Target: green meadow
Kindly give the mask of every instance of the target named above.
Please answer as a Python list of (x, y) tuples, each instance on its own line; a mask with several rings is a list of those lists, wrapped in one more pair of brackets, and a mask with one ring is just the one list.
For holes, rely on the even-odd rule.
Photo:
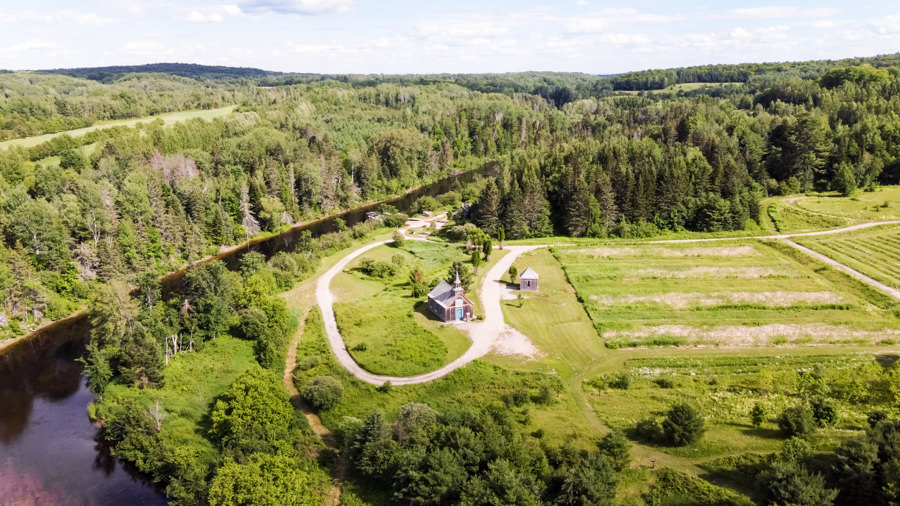
[(889, 225), (888, 226), (866, 229), (840, 234), (799, 238), (795, 241), (894, 288), (900, 288), (900, 225)]
[(867, 299), (868, 293), (855, 285), (836, 282), (839, 278), (827, 278), (811, 265), (805, 265), (766, 243), (754, 242), (718, 242), (714, 244), (647, 244), (626, 246), (562, 247), (553, 249), (607, 347), (674, 346), (744, 347), (815, 344), (873, 344), (900, 338), (898, 321), (895, 315), (874, 305)]

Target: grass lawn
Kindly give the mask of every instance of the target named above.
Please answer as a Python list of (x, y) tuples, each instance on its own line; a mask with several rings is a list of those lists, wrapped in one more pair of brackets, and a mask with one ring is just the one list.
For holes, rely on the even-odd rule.
[(72, 137), (78, 137), (95, 130), (119, 126), (133, 127), (140, 122), (149, 122), (160, 119), (167, 125), (195, 118), (209, 120), (219, 117), (228, 116), (237, 106), (226, 106), (221, 108), (205, 110), (182, 111), (148, 117), (126, 120), (120, 120), (102, 121), (88, 127), (61, 132), (11, 140), (0, 142), (0, 150), (13, 146), (28, 148), (36, 146), (57, 136), (66, 134)]
[[(337, 429), (344, 416), (363, 418), (373, 409), (382, 409), (390, 420), (394, 418), (402, 405), (411, 402), (424, 402), (439, 411), (464, 407), (475, 407), (498, 403), (518, 390), (526, 391), (529, 398), (537, 395), (541, 387), (545, 385), (557, 390), (563, 388), (556, 376), (529, 372), (514, 371), (479, 360), (453, 372), (445, 377), (428, 383), (417, 385), (397, 386), (386, 390), (356, 379), (337, 363), (325, 338), (321, 314), (315, 307), (310, 313), (300, 343), (294, 381), (300, 390), (314, 376), (330, 375), (340, 380), (345, 388), (342, 402), (335, 408), (319, 413), (324, 424), (333, 429)], [(560, 408), (558, 402), (549, 406), (533, 405), (528, 400), (524, 405), (510, 407), (525, 420), (537, 410)], [(569, 431), (568, 427), (546, 427), (548, 431)]]
[(821, 195), (808, 197), (796, 201), (795, 205), (802, 209), (818, 213), (845, 217), (860, 220), (895, 220), (900, 219), (900, 186), (883, 186), (870, 192), (860, 191), (851, 197), (843, 197), (836, 195)]
[[(445, 275), (448, 267), (453, 260), (463, 260), (467, 258), (459, 248), (448, 244), (419, 241), (406, 241), (402, 247), (381, 246), (368, 252), (350, 264), (349, 269), (335, 277), (332, 288), (338, 301), (335, 305), (336, 318), (347, 347), (354, 358), (361, 366), (374, 373), (401, 376), (410, 376), (437, 369), (461, 355), (470, 345), (469, 338), (453, 326), (441, 323), (428, 311), (424, 298), (412, 298), (407, 283), (409, 268), (417, 265), (422, 268), (426, 279), (435, 280), (430, 286)], [(395, 257), (402, 258), (402, 266), (395, 276), (386, 279), (372, 278), (359, 270), (360, 263), (366, 259), (392, 263)]]
[(153, 406), (158, 399), (161, 407), (166, 413), (160, 437), (172, 444), (174, 448), (186, 447), (198, 452), (204, 462), (211, 464), (218, 454), (211, 442), (204, 437), (209, 428), (206, 418), (215, 399), (223, 393), (240, 374), (252, 367), (258, 367), (253, 350), (253, 343), (223, 335), (205, 344), (200, 351), (180, 354), (172, 358), (164, 371), (165, 386), (159, 389), (138, 389), (116, 384), (110, 384), (104, 395), (106, 405), (113, 405), (122, 400), (134, 400), (145, 406)]
[(554, 248), (553, 253), (558, 257), (584, 306), (607, 345), (612, 348), (663, 345), (738, 347), (835, 343), (872, 344), (900, 337), (900, 321), (891, 313), (874, 306), (855, 285), (839, 283), (772, 247), (754, 241), (705, 244), (606, 246), (590, 248), (579, 246)]
[(796, 242), (817, 251), (892, 287), (900, 288), (900, 226), (894, 225), (860, 230), (844, 234), (798, 238)]
[(762, 213), (761, 222), (764, 229), (774, 233), (786, 234), (791, 233), (799, 233), (846, 227), (857, 222), (846, 216), (827, 215), (801, 208), (798, 204), (807, 198), (799, 195), (799, 197), (783, 197), (764, 199), (761, 204)]

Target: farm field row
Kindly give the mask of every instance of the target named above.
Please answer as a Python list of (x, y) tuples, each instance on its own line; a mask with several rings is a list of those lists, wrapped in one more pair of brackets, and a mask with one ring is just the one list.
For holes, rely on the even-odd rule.
[(900, 288), (900, 226), (895, 225), (859, 231), (851, 233), (829, 236), (802, 238), (796, 241), (804, 246), (823, 254), (891, 287)]
[(668, 345), (743, 347), (795, 344), (872, 344), (900, 340), (900, 323), (894, 315), (876, 308), (851, 286), (838, 285), (766, 244), (757, 242), (734, 242), (700, 246), (695, 244), (578, 247), (562, 247), (553, 249), (607, 347), (611, 348)]

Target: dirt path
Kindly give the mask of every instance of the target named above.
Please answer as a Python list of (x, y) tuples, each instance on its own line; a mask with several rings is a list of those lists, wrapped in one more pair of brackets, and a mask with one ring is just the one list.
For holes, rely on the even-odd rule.
[(349, 254), (323, 274), (319, 279), (316, 286), (316, 301), (319, 306), (323, 316), (326, 334), (330, 345), (340, 364), (358, 379), (374, 385), (381, 385), (388, 381), (395, 385), (405, 385), (425, 383), (440, 378), (461, 367), (488, 354), (506, 329), (500, 304), (502, 285), (499, 281), (520, 254), (545, 246), (510, 246), (505, 249), (510, 252), (503, 256), (486, 274), (480, 290), (485, 316), (484, 320), (460, 325), (460, 329), (468, 332), (473, 343), (464, 354), (445, 366), (431, 372), (416, 376), (402, 377), (379, 375), (371, 373), (362, 368), (351, 356), (338, 329), (333, 307), (334, 297), (330, 289), (331, 282), (335, 276), (343, 271), (349, 263), (367, 251), (393, 241), (387, 240), (368, 244)]
[(790, 240), (784, 240), (782, 242), (816, 259), (849, 275), (854, 278), (875, 288), (889, 295), (900, 302), (900, 290), (893, 288), (870, 277), (825, 255)]
[(900, 220), (894, 220), (890, 221), (880, 221), (863, 223), (855, 225), (834, 229), (810, 232), (756, 236), (709, 238), (685, 239), (654, 240), (648, 241), (638, 241), (642, 244), (672, 244), (691, 243), (714, 242), (746, 240), (780, 240), (793, 238), (837, 234), (848, 232), (879, 226), (900, 224)]
[(339, 506), (341, 502), (341, 492), (349, 465), (347, 458), (339, 452), (335, 436), (321, 421), (317, 414), (313, 412), (303, 399), (293, 382), (293, 371), (295, 367), (300, 340), (305, 328), (305, 323), (309, 313), (309, 306), (300, 318), (300, 323), (295, 336), (290, 345), (287, 356), (283, 378), (284, 384), (293, 406), (304, 414), (312, 430), (323, 442), (326, 446), (327, 450), (332, 452), (335, 458), (335, 466), (331, 487), (326, 495), (324, 503), (325, 506)]

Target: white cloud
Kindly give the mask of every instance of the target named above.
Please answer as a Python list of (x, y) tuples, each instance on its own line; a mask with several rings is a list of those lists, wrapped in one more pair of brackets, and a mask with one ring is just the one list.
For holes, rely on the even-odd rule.
[(709, 16), (712, 19), (770, 19), (789, 18), (793, 19), (802, 18), (813, 18), (832, 17), (841, 13), (840, 9), (832, 8), (820, 8), (804, 9), (793, 6), (762, 6), (764, 7), (743, 8), (733, 9), (722, 13)]
[(289, 14), (312, 15), (322, 14), (334, 12), (346, 12), (353, 6), (353, 0), (242, 0), (237, 4), (241, 11), (248, 14), (267, 14), (271, 13), (280, 14)]
[(38, 23), (62, 25), (93, 26), (103, 26), (110, 25), (119, 21), (114, 18), (106, 17), (93, 13), (70, 11), (66, 10), (50, 14), (44, 14), (32, 11), (10, 12), (0, 12), (0, 23)]
[(190, 11), (185, 18), (186, 21), (193, 22), (223, 22), (225, 18), (220, 14), (215, 12), (211, 12), (203, 13), (199, 11)]

